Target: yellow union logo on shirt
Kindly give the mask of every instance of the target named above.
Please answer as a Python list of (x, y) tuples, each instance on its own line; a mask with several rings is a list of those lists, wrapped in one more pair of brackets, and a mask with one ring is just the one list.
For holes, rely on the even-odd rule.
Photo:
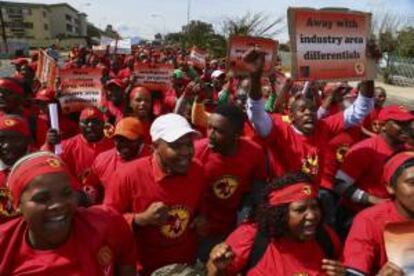
[(317, 154), (307, 155), (306, 159), (303, 159), (302, 164), (302, 172), (309, 175), (317, 175), (319, 170), (319, 163), (318, 156)]
[(239, 185), (237, 179), (234, 177), (229, 175), (225, 175), (213, 184), (213, 187), (214, 193), (218, 198), (223, 199), (227, 199), (231, 197), (234, 193)]
[(13, 217), (19, 215), (19, 210), (15, 210), (13, 206), (12, 199), (10, 191), (6, 188), (0, 188), (0, 216), (9, 217)]
[(189, 209), (183, 206), (173, 206), (169, 211), (169, 215), (166, 224), (164, 224), (161, 228), (161, 233), (168, 238), (174, 239), (180, 237), (185, 231), (188, 226), (190, 218), (190, 213)]

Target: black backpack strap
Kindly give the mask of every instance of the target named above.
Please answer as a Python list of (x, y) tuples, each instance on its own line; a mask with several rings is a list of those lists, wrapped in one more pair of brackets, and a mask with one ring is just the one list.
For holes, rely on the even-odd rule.
[(249, 258), (248, 264), (247, 265), (245, 269), (245, 272), (249, 271), (251, 268), (255, 267), (260, 260), (263, 256), (270, 242), (270, 238), (268, 236), (265, 232), (259, 230), (256, 235), (255, 238)]
[(337, 257), (335, 253), (335, 250), (334, 245), (330, 236), (328, 232), (325, 227), (325, 226), (322, 225), (318, 230), (316, 234), (316, 240), (318, 243), (322, 248), (324, 252), (326, 257), (329, 259), (336, 259)]

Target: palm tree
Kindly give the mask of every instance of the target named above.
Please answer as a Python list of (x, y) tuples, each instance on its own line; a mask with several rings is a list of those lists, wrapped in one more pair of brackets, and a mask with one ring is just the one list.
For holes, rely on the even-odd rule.
[(250, 36), (267, 37), (272, 38), (283, 31), (284, 26), (284, 16), (279, 17), (271, 21), (269, 16), (262, 13), (258, 13), (252, 14), (249, 12), (242, 17), (230, 18), (225, 19), (222, 23), (222, 29), (225, 36), (229, 37), (233, 35)]

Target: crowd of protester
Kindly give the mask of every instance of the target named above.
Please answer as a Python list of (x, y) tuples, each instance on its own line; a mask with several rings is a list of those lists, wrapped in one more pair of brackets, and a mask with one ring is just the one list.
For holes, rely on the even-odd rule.
[[(414, 220), (414, 114), (404, 107), (386, 104), (386, 91), (371, 80), (362, 81), (354, 87), (347, 82), (293, 81), (276, 63), (270, 72), (264, 72), (264, 54), (253, 48), (243, 57), (251, 70), (243, 75), (236, 71), (224, 59), (207, 59), (204, 67), (192, 62), (189, 50), (170, 46), (139, 46), (129, 55), (98, 55), (87, 47), (73, 47), (62, 68), (98, 68), (102, 70), (103, 99), (99, 105), (87, 107), (80, 112), (68, 114), (59, 109), (59, 130), (52, 129), (47, 105), (59, 102), (61, 87), (58, 79), (54, 89), (47, 88), (35, 78), (39, 54), (13, 60), (16, 70), (12, 76), (0, 80), (0, 275), (163, 275), (404, 275), (403, 269), (387, 259), (383, 235), (387, 223)], [(137, 62), (151, 64), (171, 64), (175, 67), (169, 91), (154, 91), (136, 84), (134, 66)], [(369, 55), (378, 55), (374, 48)]]

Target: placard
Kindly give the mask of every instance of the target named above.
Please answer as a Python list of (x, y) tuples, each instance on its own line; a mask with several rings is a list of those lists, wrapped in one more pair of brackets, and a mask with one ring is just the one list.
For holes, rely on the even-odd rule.
[(64, 113), (81, 112), (85, 107), (92, 106), (97, 106), (101, 103), (102, 95), (101, 73), (101, 69), (97, 68), (83, 68), (79, 69), (71, 69), (61, 70), (60, 74), (61, 82), (61, 94), (59, 98), (60, 104)]
[(190, 60), (194, 65), (195, 66), (202, 69), (204, 68), (206, 64), (206, 60), (208, 56), (208, 52), (197, 48), (197, 47), (194, 46), (191, 51), (190, 54)]
[(152, 64), (136, 63), (134, 71), (137, 77), (136, 85), (145, 87), (150, 90), (165, 91), (169, 89), (172, 85), (172, 77), (174, 70), (173, 65), (169, 64)]
[(55, 83), (56, 78), (58, 74), (58, 66), (55, 60), (51, 57), (45, 52), (45, 51), (41, 50), (39, 52), (39, 56), (36, 74), (36, 77), (43, 86), (44, 84), (47, 88), (55, 90), (54, 89)]
[(321, 10), (306, 8), (288, 8), (288, 16), (289, 32), (292, 51), (292, 77), (296, 80), (357, 80), (374, 79), (376, 73), (374, 61), (368, 59), (366, 53), (367, 38), (369, 37), (371, 26), (371, 14), (343, 9), (321, 9)]
[(414, 275), (414, 221), (405, 221), (407, 222), (391, 223), (386, 225), (384, 231), (384, 239), (385, 245), (388, 261), (394, 263), (404, 271), (404, 275)]
[(248, 72), (248, 65), (242, 60), (245, 54), (250, 48), (256, 47), (260, 50), (266, 53), (265, 59), (264, 72), (269, 72), (275, 62), (275, 58), (277, 53), (278, 42), (274, 40), (266, 38), (257, 37), (239, 36), (232, 36), (229, 41), (228, 58), (229, 68), (230, 68), (240, 73)]

